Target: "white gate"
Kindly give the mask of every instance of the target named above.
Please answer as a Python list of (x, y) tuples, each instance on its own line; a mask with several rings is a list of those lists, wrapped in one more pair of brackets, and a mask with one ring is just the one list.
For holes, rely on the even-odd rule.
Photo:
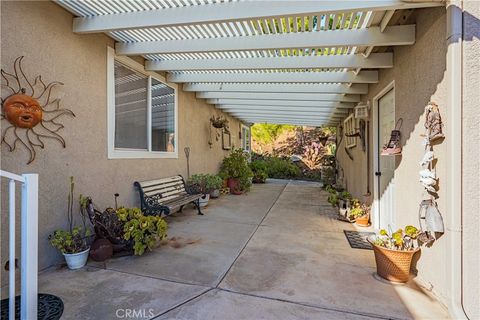
[(0, 170), (0, 176), (9, 180), (9, 287), (9, 320), (15, 320), (15, 263), (16, 255), (15, 251), (16, 245), (15, 218), (16, 217), (15, 198), (15, 191), (16, 183), (21, 183), (22, 188), (21, 197), (21, 305), (20, 311), (22, 320), (37, 319), (38, 279), (38, 174), (28, 174), (18, 175)]

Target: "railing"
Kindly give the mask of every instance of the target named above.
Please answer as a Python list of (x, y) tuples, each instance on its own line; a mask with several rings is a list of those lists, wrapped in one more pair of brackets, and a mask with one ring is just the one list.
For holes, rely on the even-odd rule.
[(21, 301), (20, 312), (22, 320), (37, 319), (38, 279), (38, 174), (28, 174), (18, 175), (0, 170), (0, 176), (9, 180), (9, 320), (15, 320), (15, 278), (16, 256), (15, 252), (16, 246), (16, 235), (15, 228), (16, 208), (15, 191), (16, 183), (21, 183), (22, 187), (21, 198), (21, 291)]

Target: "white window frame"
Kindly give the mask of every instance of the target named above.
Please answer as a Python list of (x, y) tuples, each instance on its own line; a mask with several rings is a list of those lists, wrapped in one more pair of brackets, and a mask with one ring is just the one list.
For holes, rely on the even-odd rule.
[[(120, 159), (171, 158), (178, 159), (178, 85), (172, 83), (168, 83), (164, 77), (157, 73), (146, 71), (143, 65), (130, 58), (123, 56), (116, 56), (113, 48), (107, 46), (107, 125), (108, 147), (108, 159)], [(175, 94), (174, 98), (175, 104), (174, 108), (175, 146), (174, 152), (158, 151), (152, 151), (151, 148), (152, 135), (151, 130), (151, 94), (148, 94), (147, 101), (147, 125), (148, 129), (147, 133), (148, 145), (149, 150), (137, 149), (131, 149), (115, 148), (115, 89), (114, 66), (115, 60), (136, 71), (148, 76), (148, 86), (150, 89), (152, 77), (175, 90)]]
[(355, 132), (355, 120), (354, 115), (352, 112), (344, 121), (344, 133), (346, 141), (346, 147), (348, 148), (352, 148), (356, 146), (356, 137), (349, 137), (345, 135), (350, 134), (356, 133)]
[[(242, 149), (247, 152), (251, 152), (252, 147), (251, 144), (251, 129), (250, 127), (243, 124), (241, 124), (241, 134), (242, 142), (241, 140), (242, 145)], [(246, 147), (247, 143), (246, 144), (246, 139), (244, 133), (244, 129), (249, 132), (249, 142), (248, 144), (249, 148), (247, 151)]]

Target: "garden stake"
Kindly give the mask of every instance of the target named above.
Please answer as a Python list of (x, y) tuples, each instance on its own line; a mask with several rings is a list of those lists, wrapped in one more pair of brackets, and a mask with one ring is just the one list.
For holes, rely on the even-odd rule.
[(190, 178), (189, 162), (190, 148), (191, 147), (185, 147), (184, 150), (187, 160), (187, 177)]

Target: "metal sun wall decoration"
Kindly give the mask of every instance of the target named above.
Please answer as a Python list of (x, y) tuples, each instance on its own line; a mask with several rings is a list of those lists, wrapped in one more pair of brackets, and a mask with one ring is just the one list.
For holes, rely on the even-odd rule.
[[(35, 160), (36, 152), (35, 147), (45, 148), (42, 138), (58, 140), (65, 149), (65, 140), (57, 132), (64, 127), (61, 123), (57, 122), (59, 118), (65, 115), (75, 117), (75, 115), (70, 109), (60, 108), (60, 98), (52, 98), (52, 89), (64, 83), (54, 81), (46, 85), (39, 74), (33, 82), (28, 79), (22, 68), (22, 61), (24, 57), (21, 56), (14, 60), (13, 73), (9, 73), (2, 69), (0, 70), (2, 83), (1, 102), (2, 111), (0, 117), (0, 119), (8, 121), (8, 124), (1, 134), (1, 143), (7, 145), (10, 152), (14, 151), (18, 143), (27, 149), (29, 153), (29, 159), (28, 164)], [(5, 93), (6, 98), (3, 97)]]

